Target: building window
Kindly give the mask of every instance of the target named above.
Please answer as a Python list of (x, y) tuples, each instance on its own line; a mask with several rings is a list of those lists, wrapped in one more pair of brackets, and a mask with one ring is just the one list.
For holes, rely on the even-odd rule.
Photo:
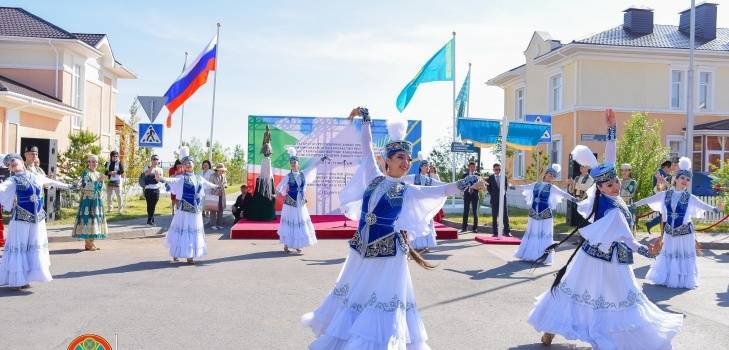
[(668, 143), (669, 153), (670, 157), (681, 157), (684, 153), (684, 138), (680, 136), (668, 136)]
[(515, 118), (518, 120), (524, 120), (524, 92), (525, 88), (522, 87), (515, 90)]
[(524, 177), (525, 169), (525, 164), (524, 151), (515, 151), (514, 154), (514, 178), (521, 179)]
[(699, 109), (710, 110), (711, 102), (711, 80), (712, 80), (710, 72), (700, 72), (699, 75), (698, 105)]
[(707, 136), (705, 138), (705, 148), (704, 171), (713, 172), (723, 165), (727, 161), (729, 161), (729, 137), (725, 136)]
[(551, 77), (549, 81), (549, 99), (550, 111), (553, 112), (560, 111), (562, 108), (562, 74), (558, 74)]
[[(81, 66), (79, 65), (74, 65), (72, 74), (71, 95), (71, 106), (77, 109), (82, 110), (82, 95), (81, 91), (82, 87)], [(72, 119), (72, 127), (77, 128), (83, 128), (83, 116), (81, 115), (79, 116), (74, 116)]]
[[(561, 166), (562, 148), (561, 150), (562, 144), (561, 140), (557, 139), (553, 139), (551, 143), (550, 156), (550, 167), (552, 163), (553, 164), (560, 164)], [(561, 179), (561, 172), (557, 175), (557, 179)]]
[(675, 109), (679, 109), (683, 107), (683, 78), (684, 72), (680, 70), (672, 70), (671, 75), (671, 108)]
[(694, 136), (693, 147), (692, 168), (696, 171), (705, 171), (704, 166), (703, 158), (704, 150), (703, 140), (703, 136)]

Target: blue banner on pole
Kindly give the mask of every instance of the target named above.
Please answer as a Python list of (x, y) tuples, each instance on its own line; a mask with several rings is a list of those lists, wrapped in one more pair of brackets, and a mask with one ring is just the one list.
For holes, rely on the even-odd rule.
[(526, 122), (542, 124), (548, 124), (549, 127), (540, 140), (539, 143), (551, 143), (551, 135), (552, 131), (551, 127), (552, 115), (525, 115), (525, 120)]
[(155, 148), (163, 147), (163, 124), (140, 123), (138, 133), (138, 143), (139, 147), (157, 147)]

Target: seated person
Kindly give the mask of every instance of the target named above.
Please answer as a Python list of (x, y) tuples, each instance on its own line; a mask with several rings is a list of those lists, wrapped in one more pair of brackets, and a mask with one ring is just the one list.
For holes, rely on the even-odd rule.
[(237, 198), (235, 202), (232, 206), (232, 212), (235, 218), (234, 222), (237, 222), (245, 213), (246, 209), (249, 205), (252, 195), (248, 193), (246, 184), (242, 184), (240, 188), (241, 189), (241, 193)]

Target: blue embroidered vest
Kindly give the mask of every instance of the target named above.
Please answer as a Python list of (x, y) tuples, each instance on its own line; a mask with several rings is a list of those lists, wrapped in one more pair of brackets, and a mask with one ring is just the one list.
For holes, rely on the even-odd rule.
[(201, 211), (202, 197), (202, 184), (199, 175), (185, 173), (183, 176), (183, 191), (182, 195), (179, 199), (178, 208), (183, 211), (193, 213), (198, 213)]
[[(297, 175), (291, 172), (287, 175), (288, 187), (287, 194), (285, 200), (285, 204), (290, 206), (297, 207), (298, 206), (297, 199), (299, 194), (301, 194), (303, 199), (303, 193), (306, 185), (305, 178), (300, 171)], [(296, 177), (298, 174), (301, 184), (300, 186), (297, 182)]]
[(16, 203), (12, 213), (12, 220), (21, 221), (32, 223), (38, 223), (45, 219), (46, 215), (44, 208), (43, 188), (36, 183), (35, 175), (27, 172), (14, 175), (9, 178), (16, 184)]
[(671, 203), (674, 191), (672, 190), (668, 190), (665, 195), (664, 204), (666, 208), (667, 220), (664, 230), (665, 233), (675, 236), (684, 235), (693, 232), (693, 226), (691, 222), (685, 225), (683, 225), (684, 220), (688, 207), (690, 195), (686, 190), (680, 195), (675, 211), (672, 206)]
[[(616, 252), (618, 261), (621, 264), (633, 264), (633, 252), (624, 242), (613, 242), (607, 253), (605, 253), (598, 249), (598, 245), (590, 245), (589, 241), (585, 241), (581, 247), (584, 252), (594, 258), (600, 259), (608, 262), (612, 261), (613, 253)], [(601, 195), (598, 201), (598, 207), (595, 213), (594, 221), (601, 219), (610, 209), (619, 209), (628, 222), (628, 224), (632, 226), (633, 219), (631, 214), (628, 209), (622, 206), (615, 200), (607, 196)]]
[(403, 196), (406, 189), (405, 183), (392, 183), (379, 200), (372, 211), (368, 211), (368, 204), (371, 196), (380, 183), (385, 180), (385, 176), (379, 176), (373, 180), (364, 193), (360, 220), (354, 236), (349, 242), (349, 246), (365, 258), (378, 257), (388, 257), (397, 255), (397, 247), (398, 243), (403, 250), (407, 250), (406, 238), (399, 233), (395, 231), (394, 225), (402, 210)]
[(549, 198), (551, 191), (552, 184), (546, 183), (538, 183), (534, 185), (533, 193), (533, 197), (531, 207), (529, 212), (529, 216), (534, 219), (538, 220), (542, 220), (547, 219), (552, 217), (552, 212), (549, 206)]
[(432, 178), (429, 176), (423, 176), (419, 173), (415, 175), (414, 179), (414, 183), (415, 185), (424, 186), (432, 186)]

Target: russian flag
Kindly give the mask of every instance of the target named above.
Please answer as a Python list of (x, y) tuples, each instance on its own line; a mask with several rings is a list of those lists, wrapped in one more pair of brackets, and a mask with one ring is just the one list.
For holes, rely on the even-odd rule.
[(209, 72), (216, 70), (216, 63), (218, 35), (215, 35), (204, 50), (198, 56), (192, 64), (186, 68), (180, 76), (170, 87), (164, 95), (165, 99), (165, 105), (169, 112), (166, 122), (167, 129), (172, 126), (172, 116), (175, 111), (179, 107), (203, 85), (207, 82)]

